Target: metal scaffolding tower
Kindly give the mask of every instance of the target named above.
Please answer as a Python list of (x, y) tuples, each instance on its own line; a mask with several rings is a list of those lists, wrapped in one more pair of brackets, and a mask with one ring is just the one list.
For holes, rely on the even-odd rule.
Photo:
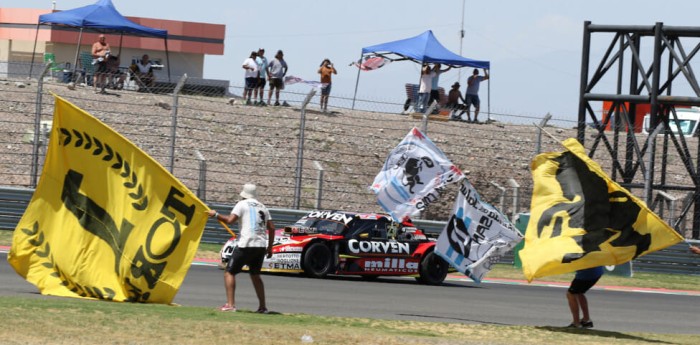
[[(692, 217), (692, 238), (700, 239), (700, 139), (693, 158), (686, 138), (671, 131), (670, 126), (677, 126), (675, 106), (700, 106), (700, 89), (691, 64), (700, 48), (700, 27), (664, 26), (662, 22), (647, 26), (592, 25), (588, 20), (584, 25), (579, 104), (578, 113), (577, 138), (583, 145), (588, 120), (595, 129), (589, 154), (592, 159), (598, 150), (607, 150), (611, 160), (611, 178), (627, 189), (643, 189), (647, 204), (653, 208), (652, 197), (654, 192), (685, 191), (689, 196), (679, 215), (670, 225), (677, 229), (686, 217)], [(675, 149), (688, 175), (688, 180), (685, 184), (667, 180), (667, 155), (670, 149)], [(635, 115), (640, 104), (650, 104), (649, 138), (640, 145), (638, 137), (633, 130), (641, 125)], [(591, 60), (591, 41), (593, 34), (612, 39), (596, 68), (590, 74)], [(599, 118), (590, 102), (610, 102), (611, 106)], [(688, 89), (691, 95), (679, 96), (672, 93), (674, 83), (683, 85), (679, 89)], [(656, 134), (663, 135), (661, 157), (656, 157)], [(600, 83), (614, 79), (616, 83)]]

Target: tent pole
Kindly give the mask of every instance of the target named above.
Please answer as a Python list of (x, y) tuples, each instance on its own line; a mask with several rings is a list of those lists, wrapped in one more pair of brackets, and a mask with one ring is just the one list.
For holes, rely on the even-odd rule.
[[(83, 28), (81, 26), (79, 33), (79, 37), (75, 56), (74, 63), (72, 69), (72, 73), (73, 77), (76, 77), (76, 70), (78, 62), (80, 47), (82, 39)], [(85, 82), (87, 86), (87, 77), (85, 77)], [(77, 83), (77, 78), (76, 81)]]
[[(359, 82), (360, 73), (361, 69), (360, 66), (356, 66), (358, 67), (358, 70), (356, 78), (356, 82), (353, 99), (352, 105), (351, 109), (354, 110), (355, 108), (355, 102), (358, 88)], [(363, 54), (361, 52), (360, 59), (360, 64), (361, 66)]]
[(487, 122), (491, 122), (490, 100), (490, 88), (492, 81), (490, 68), (489, 71), (489, 79), (487, 91), (487, 110), (488, 114), (487, 118)]
[(35, 56), (36, 48), (38, 37), (38, 32), (40, 24), (38, 21), (36, 29), (35, 39), (32, 57), (30, 67), (29, 73), (28, 77), (31, 78), (32, 71), (33, 69), (33, 65), (35, 60)]
[(120, 39), (118, 55), (119, 59), (121, 59), (121, 53), (123, 42), (123, 32), (124, 31), (120, 32)]
[[(417, 84), (418, 88), (417, 89), (416, 95), (417, 99), (411, 99), (411, 103), (413, 104), (414, 108), (414, 112), (417, 112), (416, 106), (419, 104), (417, 103), (420, 98), (419, 94), (420, 88), (420, 84), (422, 76), (423, 68), (425, 61), (421, 59), (419, 67), (419, 80)], [(410, 97), (413, 97), (412, 91)], [(424, 113), (426, 109), (423, 109)]]
[[(461, 15), (461, 20), (460, 41), (460, 46), (459, 55), (462, 56), (462, 50), (465, 31), (464, 28), (465, 6), (466, 0), (463, 0)], [(461, 80), (461, 69), (459, 69), (458, 74), (458, 81)]]
[(171, 82), (171, 73), (169, 59), (169, 52), (167, 42), (167, 37), (165, 37), (164, 40), (165, 47), (166, 53), (166, 58), (168, 74), (168, 82)]

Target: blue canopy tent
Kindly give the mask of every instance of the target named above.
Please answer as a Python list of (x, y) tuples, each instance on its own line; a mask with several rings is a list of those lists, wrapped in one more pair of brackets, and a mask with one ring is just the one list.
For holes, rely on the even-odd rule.
[[(170, 80), (170, 72), (169, 55), (167, 45), (167, 30), (156, 29), (137, 24), (129, 20), (120, 14), (113, 5), (111, 0), (100, 0), (93, 4), (69, 10), (40, 15), (37, 27), (37, 38), (35, 38), (34, 53), (36, 49), (36, 43), (38, 36), (39, 25), (56, 25), (79, 28), (78, 49), (75, 60), (74, 67), (77, 63), (83, 30), (87, 30), (105, 33), (118, 33), (122, 35), (127, 34), (127, 35), (163, 38), (165, 47), (168, 72), (168, 77)], [(32, 66), (34, 61), (34, 57), (32, 57)]]
[[(363, 48), (360, 60), (367, 56), (377, 56), (382, 57), (391, 61), (402, 61), (406, 60), (415, 62), (420, 64), (429, 63), (439, 63), (457, 68), (464, 67), (470, 67), (486, 69), (490, 69), (490, 62), (475, 60), (463, 57), (452, 52), (443, 46), (435, 37), (432, 31), (428, 30), (417, 36), (400, 40), (388, 42)], [(358, 67), (358, 73), (356, 81), (355, 93), (353, 99), (353, 110), (359, 83), (360, 70)]]

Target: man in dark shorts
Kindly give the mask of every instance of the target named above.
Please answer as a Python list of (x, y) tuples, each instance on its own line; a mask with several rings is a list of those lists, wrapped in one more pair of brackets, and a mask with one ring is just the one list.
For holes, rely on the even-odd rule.
[(224, 275), (227, 303), (218, 309), (224, 312), (236, 312), (235, 299), (236, 275), (242, 271), (243, 266), (248, 266), (250, 277), (259, 301), (259, 306), (256, 312), (267, 314), (264, 286), (260, 273), (265, 256), (271, 258), (275, 230), (268, 210), (265, 205), (256, 200), (257, 196), (255, 184), (245, 184), (240, 194), (243, 199), (236, 204), (229, 215), (221, 215), (213, 210), (209, 210), (209, 216), (230, 224), (239, 221), (239, 227), (240, 231), (237, 245), (232, 254), (227, 264)]
[(467, 89), (465, 95), (465, 104), (467, 111), (467, 118), (470, 119), (470, 109), (472, 105), (475, 107), (473, 122), (478, 123), (478, 118), (480, 107), (480, 100), (478, 95), (480, 84), (482, 81), (490, 79), (489, 78), (488, 70), (484, 69), (485, 76), (479, 76), (478, 68), (473, 70), (473, 75), (467, 79)]
[(105, 34), (100, 34), (99, 37), (98, 42), (95, 42), (92, 46), (91, 54), (93, 58), (93, 64), (95, 64), (94, 85), (95, 89), (100, 88), (99, 93), (104, 93), (104, 90), (107, 85), (107, 60), (110, 54), (110, 45), (106, 41)]
[(263, 106), (268, 105), (263, 101), (264, 95), (264, 90), (266, 83), (267, 78), (268, 62), (267, 58), (264, 55), (265, 51), (263, 48), (259, 48), (256, 59), (256, 63), (258, 66), (258, 70), (259, 74), (256, 86), (254, 92), (254, 97), (253, 95), (255, 105)]
[(257, 87), (257, 83), (259, 76), (258, 66), (256, 62), (257, 52), (253, 51), (248, 58), (243, 61), (242, 67), (245, 71), (245, 84), (243, 94), (243, 98), (246, 102), (247, 105), (251, 105), (252, 103), (251, 99), (254, 91)]
[(279, 50), (276, 54), (274, 59), (269, 63), (268, 68), (269, 83), (268, 104), (270, 104), (272, 95), (274, 89), (275, 91), (276, 100), (274, 104), (276, 106), (280, 106), (279, 99), (280, 90), (284, 88), (284, 78), (287, 72), (288, 67), (286, 62), (284, 59), (284, 54), (282, 50)]
[[(585, 293), (596, 284), (604, 272), (604, 267), (601, 266), (591, 268), (577, 271), (575, 276), (567, 292), (567, 298), (570, 310), (574, 321), (567, 327), (572, 328), (593, 328), (593, 323), (590, 317), (587, 299)], [(582, 317), (579, 316), (579, 312), (582, 312)]]

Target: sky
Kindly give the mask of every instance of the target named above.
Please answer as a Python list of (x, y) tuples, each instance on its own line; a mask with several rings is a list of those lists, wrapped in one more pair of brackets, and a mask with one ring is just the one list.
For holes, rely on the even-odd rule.
[[(339, 73), (333, 77), (332, 95), (352, 98), (357, 80), (357, 68), (348, 65), (358, 59), (363, 47), (415, 36), (430, 29), (445, 47), (462, 56), (491, 62), (491, 79), (481, 86), (482, 112), (488, 106), (492, 113), (541, 118), (549, 112), (556, 119), (577, 119), (584, 21), (612, 25), (653, 25), (658, 21), (670, 26), (697, 26), (700, 2), (692, 1), (668, 0), (663, 2), (647, 0), (541, 0), (532, 1), (512, 0), (476, 1), (472, 0), (394, 1), (271, 0), (256, 1), (205, 0), (197, 2), (180, 0), (112, 0), (115, 6), (123, 15), (220, 24), (227, 25), (224, 56), (206, 56), (204, 78), (231, 80), (232, 85), (243, 85), (242, 61), (254, 50), (264, 47), (270, 60), (278, 49), (284, 50), (289, 69), (288, 74), (311, 80), (318, 80), (317, 68), (324, 57), (332, 60)], [(401, 103), (405, 100), (404, 83), (418, 83), (419, 65), (409, 62), (395, 62), (375, 71), (361, 73), (357, 97), (368, 100)], [(440, 86), (447, 89), (459, 79), (463, 91), (472, 68), (452, 69), (440, 77)], [(2, 0), (2, 7), (51, 8), (52, 0)], [(611, 40), (608, 36), (593, 36), (592, 51), (598, 53), (590, 59), (597, 65)], [(56, 0), (56, 8), (65, 10), (97, 2), (90, 0)], [(462, 40), (459, 33), (463, 27), (465, 34)]]

